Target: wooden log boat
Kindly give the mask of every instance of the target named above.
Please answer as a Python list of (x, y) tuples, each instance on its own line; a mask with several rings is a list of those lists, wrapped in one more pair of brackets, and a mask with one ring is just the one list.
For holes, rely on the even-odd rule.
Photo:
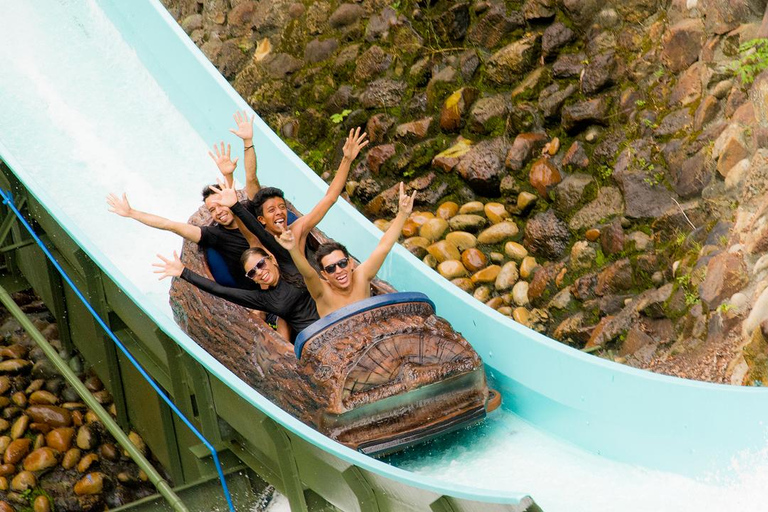
[[(444, 320), (436, 316), (433, 303), (421, 293), (394, 293), (394, 288), (379, 280), (374, 281), (372, 297), (341, 309), (311, 325), (299, 334), (294, 345), (281, 337), (252, 311), (206, 293), (179, 279), (174, 279), (170, 293), (170, 301), (176, 322), (201, 346), (242, 379), (280, 407), (329, 437), (366, 454), (377, 455), (393, 452), (480, 421), (485, 417), (489, 394), (482, 360), (466, 340)], [(185, 242), (180, 258), (190, 270), (211, 278), (205, 256), (196, 244)], [(207, 210), (201, 208), (189, 221), (202, 226), (211, 221)], [(325, 237), (315, 229), (313, 235), (317, 241), (324, 241)]]

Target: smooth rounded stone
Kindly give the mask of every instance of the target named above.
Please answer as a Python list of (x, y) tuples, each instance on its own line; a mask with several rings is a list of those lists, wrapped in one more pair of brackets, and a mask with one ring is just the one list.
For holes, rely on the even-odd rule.
[[(74, 355), (69, 359), (68, 364), (70, 368), (74, 373), (78, 374), (82, 373), (83, 369), (83, 365), (82, 361), (78, 355)], [(374, 224), (375, 226), (375, 221)]]
[(482, 252), (475, 248), (470, 248), (463, 251), (461, 255), (461, 261), (464, 267), (471, 272), (476, 272), (486, 267), (488, 263), (488, 259)]
[[(15, 512), (15, 510), (8, 502), (4, 501), (0, 501), (0, 512)], [(0, 490), (4, 491), (8, 490), (8, 484), (7, 479), (3, 479), (5, 480), (5, 485), (1, 487), (0, 486)]]
[(429, 240), (425, 238), (418, 236), (408, 238), (403, 241), (403, 246), (410, 252), (419, 258), (423, 258), (427, 253), (427, 248), (430, 244)]
[(78, 430), (76, 439), (76, 443), (77, 447), (83, 450), (90, 450), (94, 448), (98, 443), (98, 437), (92, 428), (88, 425), (82, 425)]
[(515, 222), (510, 220), (505, 220), (486, 229), (478, 235), (478, 242), (485, 244), (495, 244), (517, 235), (519, 230)]
[(137, 483), (137, 478), (125, 471), (118, 473), (116, 477), (119, 482), (123, 484), (130, 485)]
[(522, 244), (512, 241), (508, 241), (504, 247), (505, 254), (510, 258), (516, 261), (522, 261), (528, 254), (528, 252)]
[(5, 435), (0, 437), (0, 455), (4, 454), (6, 450), (13, 440), (7, 435)]
[(87, 406), (81, 402), (66, 402), (61, 404), (61, 407), (70, 411), (85, 411), (87, 410)]
[(446, 235), (445, 240), (454, 245), (459, 251), (463, 251), (470, 248), (474, 248), (477, 243), (477, 239), (473, 234), (463, 231), (454, 231)]
[(37, 479), (33, 473), (29, 471), (22, 471), (15, 476), (11, 481), (10, 486), (11, 490), (18, 492), (23, 492), (27, 490), (35, 487), (37, 483)]
[(0, 357), (7, 359), (26, 359), (28, 352), (27, 348), (23, 346), (18, 344), (8, 346), (0, 347)]
[(130, 431), (128, 437), (129, 439), (140, 452), (144, 455), (146, 455), (147, 451), (146, 445), (144, 441), (139, 434), (134, 431)]
[(50, 500), (44, 495), (38, 495), (35, 499), (33, 503), (33, 512), (51, 512), (51, 507)]
[(505, 219), (509, 218), (510, 215), (506, 208), (503, 204), (495, 202), (485, 203), (484, 210), (486, 217), (490, 220), (492, 224), (497, 224)]
[(61, 427), (70, 426), (72, 423), (71, 413), (66, 409), (56, 406), (38, 404), (40, 405), (32, 405), (26, 409), (26, 413), (34, 422), (47, 424), (54, 428)]
[(52, 426), (42, 423), (35, 423), (33, 422), (29, 424), (29, 431), (33, 432), (37, 432), (44, 435), (52, 430)]
[(426, 254), (422, 260), (424, 264), (433, 269), (435, 269), (438, 264), (437, 259), (431, 254)]
[(23, 461), (23, 466), (25, 470), (35, 472), (44, 470), (56, 466), (58, 462), (57, 452), (49, 447), (42, 447), (31, 452)]
[(548, 188), (562, 182), (562, 176), (556, 166), (551, 162), (549, 158), (543, 157), (532, 164), (529, 174), (529, 182), (539, 193), (543, 197), (547, 197)]
[(513, 311), (511, 307), (505, 305), (498, 308), (497, 311), (502, 314), (508, 317), (511, 317)]
[(109, 414), (115, 418), (117, 417), (117, 412), (116, 407), (114, 403), (113, 403), (108, 407), (107, 411), (108, 409)]
[(35, 377), (48, 379), (55, 378), (59, 376), (59, 372), (55, 365), (51, 361), (47, 359), (37, 360), (32, 368), (32, 375)]
[(12, 359), (0, 362), (0, 373), (5, 374), (14, 374), (12, 375), (23, 373), (28, 371), (33, 367), (33, 363), (27, 360), (21, 359)]
[(10, 437), (13, 439), (18, 439), (22, 437), (26, 432), (29, 425), (30, 419), (27, 415), (21, 415), (13, 424), (10, 431)]
[(518, 281), (514, 286), (512, 290), (513, 302), (519, 306), (525, 306), (529, 304), (528, 293), (529, 283), (525, 281)]
[(560, 309), (562, 310), (567, 308), (571, 302), (572, 298), (571, 292), (569, 288), (565, 288), (557, 293), (552, 299), (549, 303), (547, 307), (551, 309)]
[(445, 219), (439, 218), (434, 218), (429, 220), (421, 226), (419, 233), (420, 236), (432, 242), (434, 242), (441, 239), (449, 227), (449, 223)]
[(645, 251), (650, 246), (651, 242), (651, 237), (644, 233), (640, 231), (636, 231), (628, 234), (627, 240), (629, 243), (633, 243), (636, 251)]
[(373, 221), (374, 226), (378, 228), (378, 229), (382, 231), (386, 231), (390, 225), (390, 221), (389, 221), (385, 219), (377, 219)]
[(84, 382), (84, 384), (88, 390), (92, 393), (100, 391), (104, 389), (102, 381), (95, 375), (91, 375), (91, 376), (87, 378)]
[(80, 398), (75, 389), (71, 387), (66, 387), (61, 393), (62, 399), (67, 402), (74, 402), (80, 400)]
[(477, 300), (484, 303), (490, 299), (492, 292), (492, 290), (490, 286), (483, 285), (478, 287), (473, 293), (473, 297)]
[(14, 419), (16, 417), (21, 414), (22, 410), (18, 407), (14, 405), (9, 405), (3, 409), (1, 414), (3, 419), (10, 420)]
[(427, 250), (431, 256), (435, 259), (437, 263), (441, 263), (447, 260), (460, 260), (461, 256), (455, 245), (445, 240), (441, 240), (429, 246)]
[(445, 278), (450, 280), (465, 276), (468, 274), (467, 270), (460, 260), (446, 260), (437, 265), (437, 271)]
[(664, 283), (664, 277), (663, 272), (659, 271), (655, 271), (651, 277), (651, 281), (655, 286), (659, 286)]
[(113, 402), (112, 395), (106, 390), (96, 392), (92, 393), (93, 397), (102, 405), (107, 405)]
[(491, 265), (477, 272), (471, 276), (472, 281), (477, 284), (480, 283), (494, 283), (502, 268), (498, 265)]
[(434, 214), (430, 212), (413, 212), (409, 218), (414, 222), (420, 227), (424, 225), (428, 220), (435, 218)]
[(20, 391), (12, 394), (11, 397), (11, 401), (18, 407), (22, 408), (26, 407), (27, 403), (27, 398), (24, 392)]
[(515, 285), (519, 277), (519, 273), (517, 267), (517, 262), (511, 261), (503, 265), (495, 281), (494, 287), (495, 285), (496, 290), (501, 291), (506, 290)]
[(1, 465), (0, 466), (0, 476), (8, 476), (16, 473), (16, 468), (15, 464), (3, 464)]
[(490, 252), (489, 256), (491, 261), (495, 264), (501, 265), (505, 260), (505, 258), (504, 254), (498, 252), (492, 251), (494, 252)]
[(517, 208), (519, 212), (524, 213), (534, 206), (537, 200), (537, 196), (529, 192), (523, 191), (518, 196), (516, 204)]
[(503, 306), (503, 299), (500, 297), (493, 297), (485, 303), (490, 308), (495, 310)]
[(448, 220), (450, 228), (454, 231), (477, 231), (486, 225), (486, 219), (480, 215), (472, 214), (459, 214)]
[(533, 271), (538, 265), (535, 258), (531, 256), (526, 256), (522, 261), (520, 267), (520, 276), (524, 279), (528, 279), (531, 275)]
[(0, 420), (0, 432), (1, 432), (7, 431), (11, 424), (7, 420), (1, 419)]
[(81, 473), (85, 473), (91, 466), (99, 460), (99, 456), (94, 453), (89, 453), (82, 457), (77, 464), (77, 471)]
[(46, 445), (62, 453), (63, 453), (70, 449), (75, 435), (75, 430), (70, 427), (60, 427), (49, 432), (46, 436)]
[(459, 210), (459, 214), (475, 214), (484, 212), (484, 206), (482, 202), (478, 201), (471, 201), (461, 206)]
[(472, 292), (474, 288), (474, 283), (472, 283), (471, 279), (467, 278), (457, 278), (452, 280), (451, 279), (451, 283), (464, 291), (468, 293)]
[(94, 472), (86, 475), (74, 485), (74, 490), (78, 496), (100, 494), (103, 490), (105, 476), (99, 472)]
[(11, 387), (11, 381), (9, 376), (5, 375), (1, 376), (0, 377), (0, 395), (3, 395), (9, 391)]
[(35, 436), (32, 451), (45, 447), (45, 438), (44, 434), (37, 434), (39, 435)]
[(401, 235), (406, 238), (412, 237), (418, 235), (419, 231), (419, 227), (412, 219), (407, 219), (405, 223), (401, 232)]
[(12, 441), (4, 452), (3, 460), (5, 464), (17, 464), (30, 452), (32, 445), (32, 440), (28, 438), (20, 438)]
[(62, 467), (68, 470), (73, 468), (79, 463), (81, 456), (81, 451), (77, 448), (70, 448), (64, 455), (62, 462)]
[(46, 383), (46, 379), (35, 379), (28, 385), (24, 392), (28, 395), (30, 395), (37, 391), (41, 390)]
[(448, 220), (454, 216), (459, 212), (459, 205), (456, 203), (451, 201), (447, 201), (439, 205), (436, 211), (436, 216), (443, 219)]
[(101, 445), (99, 449), (99, 453), (102, 459), (113, 461), (118, 460), (120, 456), (120, 454), (117, 448), (114, 444), (106, 443)]
[(3, 408), (8, 406), (11, 404), (11, 400), (9, 397), (5, 396), (0, 396), (0, 408)]
[(587, 230), (585, 234), (586, 239), (591, 242), (594, 242), (598, 240), (600, 236), (600, 230), (595, 228), (594, 228)]
[(148, 475), (142, 470), (139, 470), (138, 475), (139, 480), (143, 482), (147, 482), (149, 479)]
[(83, 425), (84, 424), (84, 420), (83, 413), (80, 411), (72, 411), (71, 415), (72, 417), (72, 426), (76, 427), (77, 428)]
[[(0, 491), (8, 491), (10, 486), (8, 478), (5, 475), (0, 478)], [(7, 511), (14, 512), (14, 510), (8, 503), (4, 501), (0, 501), (0, 512), (5, 512)]]
[[(55, 395), (59, 395), (66, 383), (63, 378), (55, 378), (51, 379), (45, 380), (44, 385), (41, 389), (49, 392)], [(35, 391), (28, 391), (28, 394), (33, 392)], [(41, 378), (37, 381), (42, 380)]]
[(527, 327), (530, 327), (530, 314), (529, 310), (523, 307), (518, 307), (513, 310), (512, 315), (513, 320)]

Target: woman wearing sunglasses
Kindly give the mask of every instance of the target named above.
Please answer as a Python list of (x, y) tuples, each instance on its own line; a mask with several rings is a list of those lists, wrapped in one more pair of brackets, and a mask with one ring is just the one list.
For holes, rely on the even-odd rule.
[(284, 229), (277, 241), (288, 251), (301, 274), (312, 297), (316, 302), (319, 315), (323, 317), (340, 308), (371, 296), (371, 283), (391, 249), (400, 236), (403, 227), (412, 210), (416, 191), (411, 196), (405, 195), (403, 183), (400, 182), (399, 212), (367, 260), (357, 265), (349, 256), (347, 249), (342, 245), (335, 242), (323, 244), (316, 251), (316, 260), (321, 269), (319, 274), (315, 271), (299, 248), (291, 229)]
[(161, 262), (152, 264), (158, 269), (153, 272), (160, 274), (160, 280), (169, 277), (179, 277), (206, 292), (244, 307), (273, 313), (286, 320), (295, 335), (319, 318), (315, 302), (302, 283), (298, 283), (286, 276), (281, 276), (279, 268), (270, 255), (261, 248), (252, 247), (243, 253), (241, 261), (246, 277), (252, 280), (258, 285), (257, 289), (241, 289), (226, 287), (193, 272), (184, 266), (176, 252), (170, 260), (158, 254)]

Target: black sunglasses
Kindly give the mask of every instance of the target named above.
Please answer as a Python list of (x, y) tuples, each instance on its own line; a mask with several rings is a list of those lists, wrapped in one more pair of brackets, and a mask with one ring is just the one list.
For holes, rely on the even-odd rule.
[(247, 278), (252, 279), (255, 277), (257, 270), (261, 270), (265, 267), (268, 257), (266, 256), (261, 259), (249, 270), (245, 274)]
[(341, 270), (347, 267), (349, 262), (349, 258), (344, 258), (334, 263), (328, 265), (322, 268), (326, 273), (331, 274), (335, 273), (337, 265)]

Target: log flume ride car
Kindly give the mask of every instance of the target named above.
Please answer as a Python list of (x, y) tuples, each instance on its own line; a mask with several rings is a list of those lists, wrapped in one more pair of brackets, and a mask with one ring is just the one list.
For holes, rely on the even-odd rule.
[[(179, 279), (174, 279), (170, 293), (170, 301), (176, 322), (202, 347), (242, 379), (280, 407), (327, 436), (356, 450), (372, 455), (390, 453), (481, 421), (489, 410), (499, 404), (498, 395), (488, 389), (482, 360), (467, 341), (443, 319), (435, 315), (434, 305), (425, 295), (418, 293), (397, 293), (389, 284), (379, 280), (374, 281), (372, 297), (334, 312), (311, 325), (299, 334), (294, 345), (282, 338), (252, 311), (211, 295)], [(193, 272), (212, 278), (206, 254), (194, 244), (185, 241), (181, 256), (182, 262)], [(189, 219), (193, 224), (204, 225), (211, 221), (206, 208), (202, 208)], [(312, 234), (315, 244), (327, 239), (316, 229)]]

